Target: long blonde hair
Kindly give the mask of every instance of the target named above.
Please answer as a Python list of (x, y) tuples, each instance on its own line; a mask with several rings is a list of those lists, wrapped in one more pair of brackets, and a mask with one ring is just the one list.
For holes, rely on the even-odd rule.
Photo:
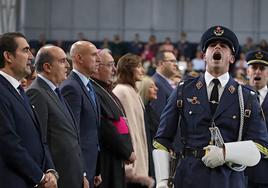
[(136, 81), (136, 86), (138, 90), (139, 95), (140, 95), (142, 100), (145, 106), (146, 104), (147, 106), (148, 101), (149, 103), (148, 95), (149, 89), (151, 84), (155, 82), (154, 81), (151, 77), (147, 76), (144, 76), (141, 81), (137, 82)]

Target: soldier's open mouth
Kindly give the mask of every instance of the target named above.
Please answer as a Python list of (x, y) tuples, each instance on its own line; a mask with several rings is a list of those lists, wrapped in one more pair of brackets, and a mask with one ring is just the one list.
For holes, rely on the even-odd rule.
[(213, 55), (213, 59), (216, 60), (220, 60), (221, 58), (221, 54), (219, 52), (215, 52)]
[(261, 79), (261, 77), (254, 77), (255, 82), (256, 81), (260, 81)]

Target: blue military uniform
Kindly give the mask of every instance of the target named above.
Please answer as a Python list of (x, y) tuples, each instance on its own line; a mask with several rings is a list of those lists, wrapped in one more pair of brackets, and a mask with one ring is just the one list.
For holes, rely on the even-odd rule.
[[(253, 186), (264, 188), (264, 187), (268, 187), (268, 177), (267, 173), (268, 167), (268, 159), (263, 157), (260, 162), (256, 166), (247, 168), (245, 172), (245, 173), (248, 177), (249, 183), (255, 185)], [(252, 51), (247, 54), (246, 59), (248, 65), (259, 64), (261, 64), (265, 66), (268, 66), (268, 55), (267, 53), (262, 51), (256, 50), (257, 51)], [(267, 128), (268, 128), (268, 96), (267, 93), (261, 105), (263, 111), (264, 119), (265, 119)]]
[[(231, 169), (225, 164), (214, 168), (207, 168), (201, 159), (205, 154), (204, 148), (209, 144), (211, 137), (209, 129), (213, 117), (215, 124), (220, 130), (223, 139), (225, 143), (230, 142), (236, 142), (238, 138), (238, 134), (240, 126), (240, 110), (238, 92), (238, 84), (234, 79), (230, 77), (225, 87), (214, 115), (212, 115), (208, 98), (207, 88), (204, 76), (199, 77), (189, 80), (182, 84), (172, 93), (164, 110), (161, 116), (160, 125), (155, 138), (154, 146), (159, 149), (168, 149), (172, 148), (172, 142), (179, 127), (181, 130), (181, 139), (184, 144), (181, 149), (183, 156), (180, 162), (177, 166), (175, 178), (175, 188), (238, 188), (245, 188), (245, 181), (244, 172), (238, 172)], [(249, 104), (250, 107), (246, 109), (248, 118), (245, 122), (242, 140), (252, 140), (258, 143), (258, 146), (264, 149), (268, 142), (268, 136), (265, 124), (261, 115), (261, 111), (257, 99), (257, 94), (248, 87), (242, 86), (244, 104)], [(203, 36), (201, 41), (204, 52), (211, 41), (217, 40), (224, 41), (230, 48), (235, 55), (239, 45), (236, 36), (228, 29), (220, 26), (216, 26), (209, 29)], [(181, 114), (181, 123), (178, 127), (178, 121)]]

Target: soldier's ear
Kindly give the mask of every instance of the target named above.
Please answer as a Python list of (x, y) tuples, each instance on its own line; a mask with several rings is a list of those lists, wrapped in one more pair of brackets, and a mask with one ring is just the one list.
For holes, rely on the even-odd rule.
[(203, 55), (203, 61), (206, 62), (206, 56), (204, 52)]
[(235, 56), (233, 55), (231, 55), (230, 62), (232, 65), (235, 61)]

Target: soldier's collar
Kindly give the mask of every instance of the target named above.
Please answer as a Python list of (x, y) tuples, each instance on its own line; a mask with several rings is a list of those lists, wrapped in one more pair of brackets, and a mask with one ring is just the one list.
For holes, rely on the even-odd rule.
[[(225, 87), (229, 80), (230, 76), (228, 72), (225, 73), (217, 78), (218, 79), (219, 79), (221, 86), (221, 87)], [(209, 86), (211, 82), (215, 77), (213, 77), (210, 73), (206, 71), (204, 76), (207, 88)]]

